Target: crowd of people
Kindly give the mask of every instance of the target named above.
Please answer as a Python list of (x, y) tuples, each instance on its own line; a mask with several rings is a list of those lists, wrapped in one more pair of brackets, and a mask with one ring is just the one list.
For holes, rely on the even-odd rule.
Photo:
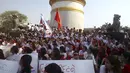
[[(80, 30), (73, 28), (70, 29), (66, 27), (63, 27), (63, 28), (59, 30), (55, 28), (52, 30), (53, 32), (51, 37), (44, 37), (45, 35), (43, 31), (34, 30), (30, 29), (24, 31), (24, 33), (22, 33), (20, 37), (12, 37), (4, 35), (1, 35), (0, 40), (0, 45), (13, 45), (10, 51), (9, 55), (5, 56), (3, 52), (5, 52), (4, 51), (0, 49), (0, 59), (4, 59), (14, 61), (18, 61), (19, 59), (15, 58), (21, 54), (25, 54), (20, 59), (20, 63), (19, 61), (20, 67), (18, 73), (31, 73), (31, 66), (30, 64), (32, 60), (32, 57), (29, 55), (27, 54), (38, 54), (38, 59), (41, 60), (93, 60), (94, 70), (95, 68), (95, 73), (130, 73), (130, 45), (126, 46), (124, 42), (121, 42), (103, 34), (96, 31), (94, 31), (90, 33), (86, 33), (81, 30)], [(46, 72), (49, 73), (55, 73), (55, 72), (55, 71), (50, 71), (53, 70), (56, 70), (52, 68), (56, 68), (61, 69), (59, 68), (54, 63), (50, 64), (55, 66), (46, 67), (45, 70)], [(59, 72), (56, 72), (57, 73), (63, 73), (63, 72), (59, 70)], [(46, 71), (46, 69), (52, 69), (50, 70), (48, 70)]]

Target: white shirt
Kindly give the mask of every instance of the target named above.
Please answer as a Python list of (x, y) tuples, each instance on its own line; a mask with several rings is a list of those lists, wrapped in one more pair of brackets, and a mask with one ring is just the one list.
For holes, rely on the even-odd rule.
[(100, 70), (100, 72), (98, 73), (106, 73), (106, 71), (105, 67), (106, 69), (105, 65), (101, 65)]
[[(105, 65), (101, 65), (100, 68), (100, 72), (98, 73), (106, 73), (106, 69)], [(107, 72), (110, 73), (114, 73), (112, 72)]]
[(106, 69), (105, 65), (101, 65), (100, 70), (100, 72), (98, 73), (106, 73)]
[(65, 50), (68, 51), (70, 50), (67, 46)]
[(19, 48), (19, 54), (21, 54), (23, 50), (22, 48)]
[(108, 40), (104, 40), (102, 41), (106, 44), (108, 44)]

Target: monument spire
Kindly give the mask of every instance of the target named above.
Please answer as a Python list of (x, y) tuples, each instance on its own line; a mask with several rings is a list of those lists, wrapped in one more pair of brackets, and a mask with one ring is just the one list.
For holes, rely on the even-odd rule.
[(57, 27), (55, 23), (56, 23), (54, 19), (55, 19), (55, 14), (57, 10), (58, 9), (60, 16), (60, 17), (62, 21), (62, 25), (65, 26), (69, 27), (70, 28), (74, 28), (75, 27), (77, 29), (84, 29), (84, 6), (86, 5), (86, 1), (84, 0), (50, 0), (49, 2), (51, 6), (52, 10), (51, 11), (51, 19), (50, 26), (55, 27)]

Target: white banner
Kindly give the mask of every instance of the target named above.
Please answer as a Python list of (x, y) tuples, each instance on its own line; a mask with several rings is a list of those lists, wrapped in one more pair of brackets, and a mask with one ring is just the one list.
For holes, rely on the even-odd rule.
[(50, 61), (52, 60), (48, 61), (44, 60), (40, 60), (39, 63), (39, 73), (44, 73), (44, 69), (47, 65), (51, 63), (55, 63), (59, 65), (64, 73), (95, 73), (94, 70), (93, 61), (91, 60), (63, 60), (65, 61), (61, 60), (55, 61), (57, 60), (53, 61), (55, 60)]
[(0, 73), (17, 73), (19, 65), (19, 63), (15, 61), (10, 61), (4, 60), (0, 60)]

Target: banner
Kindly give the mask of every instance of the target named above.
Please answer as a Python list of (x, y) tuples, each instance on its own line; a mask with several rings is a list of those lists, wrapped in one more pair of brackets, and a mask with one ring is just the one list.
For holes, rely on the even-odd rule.
[(0, 60), (0, 73), (17, 73), (19, 65), (18, 62), (14, 61), (2, 60)]
[(44, 69), (47, 65), (51, 63), (55, 63), (59, 65), (64, 73), (95, 73), (94, 70), (93, 61), (91, 60), (63, 60), (65, 61), (61, 60), (56, 60), (50, 61), (52, 60), (48, 61), (44, 60), (40, 60), (39, 63), (39, 73), (44, 73)]

